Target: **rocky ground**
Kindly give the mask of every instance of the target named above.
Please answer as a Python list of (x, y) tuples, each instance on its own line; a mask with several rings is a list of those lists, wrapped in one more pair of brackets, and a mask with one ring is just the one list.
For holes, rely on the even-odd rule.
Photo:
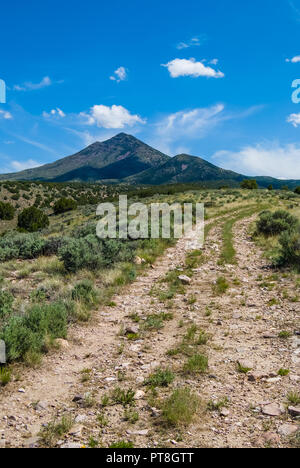
[[(204, 248), (202, 264), (196, 268), (185, 286), (185, 293), (176, 295), (172, 302), (161, 302), (161, 298), (152, 293), (155, 286), (162, 287), (160, 281), (171, 270), (184, 264), (191, 239), (182, 239), (121, 295), (114, 298), (114, 306), (99, 310), (92, 325), (74, 327), (70, 332), (68, 342), (61, 341), (61, 349), (46, 356), (40, 369), (24, 369), (0, 394), (0, 447), (36, 447), (45, 445), (38, 434), (48, 423), (67, 414), (71, 416), (74, 424), (68, 433), (54, 439), (52, 446), (73, 447), (87, 446), (91, 440), (98, 441), (100, 446), (107, 447), (120, 440), (131, 441), (135, 447), (291, 447), (291, 438), (299, 429), (299, 403), (294, 404), (288, 395), (299, 392), (300, 369), (299, 303), (295, 297), (297, 293), (293, 274), (275, 273), (268, 268), (268, 263), (249, 235), (249, 226), (253, 218), (237, 222), (234, 231), (237, 265), (218, 265), (221, 246), (221, 221), (210, 232)], [(173, 389), (188, 385), (200, 398), (202, 403), (192, 423), (186, 427), (167, 427), (162, 421), (158, 402), (169, 396)], [(178, 346), (192, 323), (209, 335), (208, 343), (200, 346), (201, 352), (208, 355), (209, 367), (207, 373), (187, 375), (181, 371), (187, 358), (182, 354), (170, 355), (166, 352)], [(115, 387), (134, 389), (136, 422), (124, 415), (124, 408), (119, 404), (105, 406), (103, 397), (110, 394)], [(176, 377), (170, 387), (157, 390), (154, 395), (144, 384), (145, 379), (158, 367), (172, 369)], [(173, 314), (160, 330), (143, 330), (140, 323), (149, 316), (162, 312)], [(214, 284), (219, 276), (225, 277), (231, 287), (223, 294), (216, 294)], [(290, 370), (288, 375), (277, 375), (280, 369)], [(137, 314), (142, 321), (134, 322)], [(130, 336), (135, 336), (136, 341), (129, 340)]]

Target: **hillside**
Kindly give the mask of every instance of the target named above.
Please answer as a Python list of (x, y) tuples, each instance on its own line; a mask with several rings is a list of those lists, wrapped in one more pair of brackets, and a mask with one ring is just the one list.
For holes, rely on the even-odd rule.
[(1, 313), (0, 337), (6, 344), (8, 362), (0, 374), (0, 411), (1, 429), (0, 448), (135, 448), (175, 448), (180, 453), (187, 448), (300, 448), (299, 344), (300, 265), (299, 232), (285, 225), (285, 234), (296, 241), (292, 254), (289, 245), (285, 264), (275, 267), (274, 260), (285, 252), (278, 235), (269, 237), (258, 231), (256, 222), (261, 211), (282, 209), (288, 215), (300, 219), (300, 196), (282, 191), (194, 190), (162, 195), (156, 192), (144, 200), (150, 211), (152, 203), (204, 203), (206, 208), (205, 244), (197, 250), (201, 226), (185, 233), (177, 242), (173, 239), (96, 239), (97, 214), (94, 207), (80, 207), (73, 211), (51, 215), (49, 228), (34, 234), (10, 230), (0, 238)]
[[(231, 187), (238, 186), (243, 179), (251, 177), (220, 168), (199, 157), (182, 154), (172, 157), (162, 153), (130, 135), (121, 133), (103, 142), (96, 142), (76, 154), (60, 159), (53, 163), (16, 173), (0, 175), (0, 180), (13, 180), (59, 182), (120, 183), (151, 185), (203, 182), (210, 186), (226, 185)], [(277, 189), (287, 185), (292, 189), (300, 184), (300, 180), (280, 180), (269, 177), (255, 177), (261, 187), (266, 187), (271, 184)]]
[(167, 160), (158, 170), (154, 168), (149, 169), (137, 175), (129, 177), (127, 180), (132, 183), (147, 184), (155, 185), (175, 183), (186, 183), (195, 182), (228, 180), (231, 181), (241, 181), (246, 177), (234, 172), (222, 169), (200, 158), (184, 154), (181, 154)]
[(66, 157), (50, 164), (16, 173), (0, 175), (0, 180), (36, 180), (62, 182), (67, 181), (86, 181), (90, 182), (108, 179), (122, 179), (150, 168), (157, 167), (164, 163), (169, 157), (154, 149), (132, 136), (121, 133), (104, 142), (96, 142), (76, 154)]

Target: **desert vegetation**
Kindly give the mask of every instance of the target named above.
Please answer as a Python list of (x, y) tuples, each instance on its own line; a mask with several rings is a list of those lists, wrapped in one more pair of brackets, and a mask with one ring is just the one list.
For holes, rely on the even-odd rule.
[[(4, 202), (14, 206), (12, 220), (2, 219), (0, 246), (0, 338), (6, 342), (8, 363), (2, 367), (0, 375), (0, 398), (4, 403), (14, 397), (15, 392), (26, 390), (37, 371), (53, 382), (57, 402), (52, 409), (32, 410), (31, 417), (35, 420), (42, 410), (44, 424), (34, 443), (43, 446), (56, 446), (60, 441), (92, 447), (128, 447), (158, 444), (163, 446), (209, 444), (211, 417), (221, 432), (226, 418), (232, 413), (232, 432), (245, 413), (254, 425), (257, 421), (250, 405), (241, 410), (239, 385), (247, 385), (250, 397), (254, 398), (252, 378), (260, 386), (266, 400), (273, 399), (272, 386), (277, 385), (289, 395), (287, 405), (297, 405), (292, 377), (295, 373), (293, 363), (288, 357), (297, 328), (296, 313), (299, 306), (299, 272), (300, 256), (299, 235), (300, 199), (297, 193), (285, 190), (211, 189), (194, 186), (179, 186), (133, 189), (129, 187), (101, 188), (101, 196), (117, 204), (117, 193), (127, 193), (131, 202), (204, 203), (206, 207), (205, 245), (203, 249), (186, 251), (184, 240), (164, 239), (124, 240), (101, 240), (96, 235), (96, 200), (89, 198), (92, 204), (81, 203), (73, 185), (20, 183), (20, 193), (50, 187), (57, 189), (57, 194), (48, 206), (36, 202), (16, 208), (13, 191)], [(250, 330), (253, 350), (271, 327), (274, 337), (258, 348), (267, 354), (274, 353), (271, 362), (272, 368), (256, 378), (254, 365), (228, 349), (234, 341), (234, 348), (243, 348), (241, 334)], [(268, 445), (261, 428), (259, 441), (247, 430), (238, 435), (241, 444), (247, 444), (250, 436), (252, 445)], [(38, 383), (31, 399), (51, 398), (51, 392), (43, 397)], [(287, 447), (298, 442), (295, 432), (292, 439), (285, 437), (280, 443)], [(65, 392), (65, 371), (75, 390)], [(283, 415), (293, 427), (295, 422), (287, 407)], [(22, 445), (30, 434), (25, 430), (16, 444)], [(274, 422), (277, 432), (285, 422), (279, 418)], [(15, 433), (12, 425), (6, 437), (11, 438)], [(57, 374), (46, 374), (50, 364)], [(220, 434), (214, 444), (225, 444)], [(67, 414), (61, 411), (62, 406), (71, 409)], [(85, 421), (77, 432), (80, 417)], [(77, 188), (91, 192), (90, 186)], [(39, 403), (33, 401), (33, 408), (40, 408)], [(280, 378), (274, 384), (266, 380)], [(219, 360), (225, 352), (226, 362)], [(277, 349), (286, 349), (283, 355)]]

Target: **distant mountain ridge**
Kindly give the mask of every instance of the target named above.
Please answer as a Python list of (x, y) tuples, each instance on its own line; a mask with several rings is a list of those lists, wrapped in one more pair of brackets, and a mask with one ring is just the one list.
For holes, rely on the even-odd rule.
[(95, 182), (118, 183), (125, 182), (130, 184), (149, 185), (154, 185), (180, 183), (206, 183), (210, 185), (221, 185), (238, 186), (242, 180), (255, 178), (262, 188), (272, 184), (275, 189), (287, 185), (292, 189), (300, 184), (300, 180), (281, 180), (269, 177), (251, 177), (220, 168), (199, 157), (182, 154), (171, 157), (155, 149), (132, 136), (124, 133), (120, 133), (112, 138), (103, 142), (95, 142), (76, 154), (58, 160), (53, 163), (15, 173), (0, 175), (0, 180), (22, 180), (62, 182)]

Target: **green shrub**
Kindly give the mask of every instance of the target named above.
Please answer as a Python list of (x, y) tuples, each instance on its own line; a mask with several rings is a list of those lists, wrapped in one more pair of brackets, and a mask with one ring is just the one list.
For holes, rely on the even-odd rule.
[(60, 338), (65, 338), (67, 334), (67, 312), (65, 306), (60, 303), (52, 303), (54, 304), (36, 305), (31, 308), (22, 316), (14, 316), (10, 318), (0, 335), (0, 339), (3, 339), (6, 345), (8, 361), (12, 361), (22, 359), (29, 351), (42, 352), (45, 348), (46, 340), (50, 337), (51, 339)]
[(113, 392), (112, 395), (112, 401), (116, 404), (120, 404), (124, 406), (125, 407), (129, 405), (132, 406), (134, 405), (134, 400), (135, 392), (131, 389), (125, 390), (118, 387), (116, 387)]
[(18, 217), (18, 227), (25, 230), (29, 232), (35, 232), (41, 229), (45, 228), (49, 226), (49, 218), (45, 213), (34, 206), (22, 210)]
[(57, 201), (56, 202), (53, 207), (55, 215), (56, 214), (58, 214), (66, 212), (71, 211), (77, 208), (77, 204), (73, 199), (67, 198), (62, 198)]
[(57, 338), (66, 338), (67, 334), (67, 314), (65, 306), (61, 303), (53, 303), (51, 304), (35, 305), (29, 309), (28, 313), (24, 317), (24, 322), (25, 326), (31, 330), (37, 335), (41, 335), (42, 340), (48, 336), (54, 339)]
[(216, 282), (213, 286), (213, 291), (214, 289), (215, 294), (221, 295), (225, 293), (228, 289), (230, 286), (226, 279), (226, 278), (221, 276), (217, 278)]
[(127, 263), (123, 265), (122, 266), (121, 274), (117, 277), (115, 281), (115, 285), (119, 286), (123, 286), (128, 284), (134, 281), (137, 275), (137, 272), (135, 266), (131, 264)]
[(103, 258), (100, 244), (96, 236), (89, 235), (84, 238), (74, 239), (69, 238), (64, 240), (63, 246), (59, 249), (58, 254), (59, 258), (63, 261), (66, 270), (72, 272), (76, 272), (81, 269), (85, 268), (91, 270), (96, 270), (103, 266)]
[(298, 230), (292, 231), (287, 231), (282, 234), (279, 239), (280, 249), (278, 258), (276, 259), (276, 263), (280, 266), (288, 266), (295, 267), (300, 271), (300, 228), (296, 229)]
[(72, 299), (77, 301), (81, 301), (85, 303), (87, 305), (91, 306), (97, 303), (98, 301), (98, 296), (97, 292), (94, 287), (93, 283), (89, 280), (83, 280), (81, 281), (75, 285), (72, 291)]
[(44, 240), (44, 242), (43, 255), (48, 256), (57, 255), (57, 254), (59, 250), (62, 246), (64, 242), (64, 238), (60, 237), (50, 237)]
[(243, 180), (240, 185), (242, 189), (253, 190), (254, 190), (258, 189), (258, 185), (256, 180)]
[(15, 208), (9, 203), (5, 203), (0, 201), (0, 220), (11, 220), (14, 218), (15, 212)]
[(274, 236), (282, 233), (285, 231), (290, 231), (296, 228), (299, 222), (298, 219), (286, 211), (282, 210), (278, 210), (273, 213), (269, 211), (265, 211), (260, 214), (260, 218), (257, 222), (257, 232), (266, 236)]
[(11, 372), (8, 368), (4, 367), (2, 369), (0, 366), (0, 386), (5, 386), (10, 382), (11, 378)]
[(14, 301), (14, 297), (8, 292), (3, 290), (0, 290), (0, 322), (10, 316), (12, 312), (12, 306)]
[(107, 268), (117, 262), (130, 262), (135, 258), (136, 242), (130, 242), (112, 239), (108, 239), (106, 240), (100, 240), (101, 245), (104, 264)]
[(39, 435), (42, 441), (48, 446), (52, 446), (57, 439), (62, 437), (62, 436), (70, 431), (74, 423), (74, 419), (73, 419), (72, 415), (67, 414), (63, 415), (60, 421), (54, 420), (45, 426), (44, 426)]
[(0, 238), (0, 261), (3, 262), (19, 257), (19, 249), (17, 245), (16, 246), (12, 238), (8, 236), (4, 237)]
[(174, 381), (175, 377), (174, 373), (169, 369), (163, 369), (159, 368), (145, 380), (145, 385), (148, 385), (152, 387), (166, 387)]
[(168, 424), (177, 426), (180, 425), (186, 425), (190, 424), (197, 411), (200, 402), (198, 397), (188, 388), (181, 388), (174, 391), (171, 395), (163, 404), (162, 411), (163, 417)]
[(37, 338), (32, 331), (25, 326), (23, 318), (19, 316), (15, 316), (10, 319), (8, 323), (4, 328), (0, 336), (4, 341), (6, 345), (7, 357), (8, 361), (12, 361), (20, 359), (25, 355), (28, 350), (33, 349), (37, 349), (41, 348), (41, 343), (37, 343)]
[(22, 234), (8, 235), (5, 236), (0, 239), (0, 261), (5, 261), (18, 258), (25, 259), (32, 259), (44, 254), (46, 242), (45, 240), (35, 234), (28, 234), (20, 233)]
[(200, 354), (195, 354), (191, 357), (190, 357), (184, 366), (184, 372), (188, 374), (203, 373), (207, 372), (208, 366), (208, 360), (207, 356)]
[(299, 186), (295, 189), (294, 193), (298, 194), (299, 196), (300, 194), (300, 186)]
[(127, 442), (123, 440), (112, 443), (109, 447), (110, 449), (114, 448), (123, 449), (127, 449), (132, 448), (134, 447), (132, 442)]

